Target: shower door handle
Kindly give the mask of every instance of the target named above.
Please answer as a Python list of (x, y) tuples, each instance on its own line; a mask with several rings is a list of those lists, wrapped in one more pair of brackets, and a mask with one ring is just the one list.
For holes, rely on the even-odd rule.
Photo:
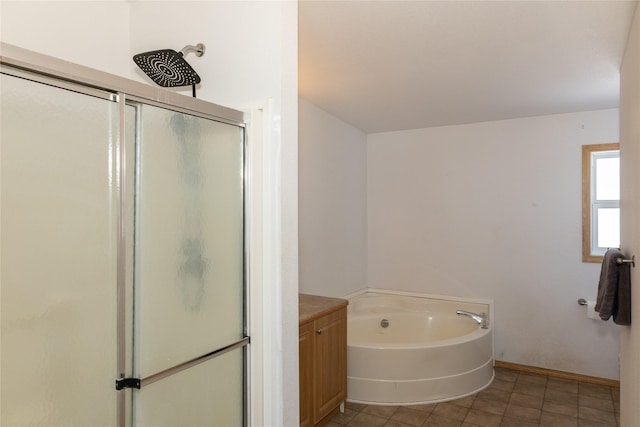
[(250, 337), (247, 336), (242, 339), (234, 343), (184, 362), (143, 378), (120, 378), (115, 381), (116, 390), (121, 390), (126, 388), (139, 389), (162, 379), (178, 373), (190, 368), (196, 366), (234, 350), (247, 346), (250, 342)]
[(141, 380), (138, 378), (120, 378), (122, 379), (117, 379), (115, 382), (116, 390), (120, 391), (121, 390), (125, 388), (131, 388), (140, 389), (141, 387)]

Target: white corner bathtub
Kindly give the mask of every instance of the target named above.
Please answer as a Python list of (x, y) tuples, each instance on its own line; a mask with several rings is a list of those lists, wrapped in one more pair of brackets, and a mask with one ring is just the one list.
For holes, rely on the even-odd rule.
[[(493, 365), (492, 307), (491, 301), (465, 299), (369, 289), (349, 297), (348, 316), (348, 400), (352, 402), (380, 405), (412, 405), (445, 401), (463, 397), (482, 390), (492, 382), (494, 374)], [(486, 329), (469, 316), (455, 314), (458, 309), (478, 314), (486, 313), (488, 321)]]

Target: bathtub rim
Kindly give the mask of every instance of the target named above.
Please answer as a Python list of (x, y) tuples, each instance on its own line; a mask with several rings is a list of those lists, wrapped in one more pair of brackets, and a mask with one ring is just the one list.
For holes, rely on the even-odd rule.
[[(367, 293), (376, 294), (391, 295), (415, 297), (419, 298), (469, 303), (485, 304), (489, 306), (492, 312), (493, 309), (494, 299), (453, 296), (435, 294), (430, 294), (413, 292), (396, 290), (392, 290), (376, 288), (362, 288), (362, 289), (346, 295), (341, 298), (349, 300)], [(493, 313), (490, 313), (491, 320)]]
[[(346, 299), (351, 303), (352, 299), (366, 294), (398, 296), (412, 297), (442, 301), (467, 303), (476, 304), (484, 304), (489, 307), (488, 320), (488, 327), (486, 330), (480, 329), (482, 331), (493, 331), (494, 329), (495, 316), (494, 311), (494, 300), (486, 298), (477, 298), (441, 295), (437, 294), (429, 294), (395, 290), (391, 290), (376, 288), (362, 288), (362, 289), (346, 295), (341, 298)], [(495, 333), (492, 333), (492, 350), (495, 358)], [(352, 306), (350, 303), (348, 309)]]
[[(382, 344), (370, 341), (347, 342), (348, 347), (372, 349), (385, 350), (414, 350), (428, 348), (436, 348), (459, 345), (472, 340), (478, 339), (492, 332), (491, 327), (484, 329), (479, 328), (473, 332), (458, 337), (441, 340), (431, 341), (425, 341), (418, 344), (406, 344), (402, 343)], [(492, 335), (492, 349), (493, 347), (493, 333)]]

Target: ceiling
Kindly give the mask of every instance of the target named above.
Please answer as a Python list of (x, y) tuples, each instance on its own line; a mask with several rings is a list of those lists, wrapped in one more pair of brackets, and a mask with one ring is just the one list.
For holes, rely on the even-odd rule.
[(299, 95), (324, 110), (367, 133), (371, 133), (619, 107), (619, 71), (636, 1), (395, 1), (316, 1), (304, 0), (299, 2)]

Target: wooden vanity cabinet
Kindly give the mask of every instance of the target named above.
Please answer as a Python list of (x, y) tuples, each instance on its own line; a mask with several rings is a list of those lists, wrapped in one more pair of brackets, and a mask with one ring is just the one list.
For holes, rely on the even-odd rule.
[[(301, 306), (301, 318), (299, 328), (300, 400), (300, 423), (301, 427), (323, 425), (339, 410), (339, 406), (347, 398), (347, 343), (347, 301), (340, 299), (308, 296), (313, 298), (313, 307), (317, 307), (321, 301), (321, 309), (313, 314), (302, 316), (303, 311)], [(304, 298), (301, 294), (301, 303)]]

